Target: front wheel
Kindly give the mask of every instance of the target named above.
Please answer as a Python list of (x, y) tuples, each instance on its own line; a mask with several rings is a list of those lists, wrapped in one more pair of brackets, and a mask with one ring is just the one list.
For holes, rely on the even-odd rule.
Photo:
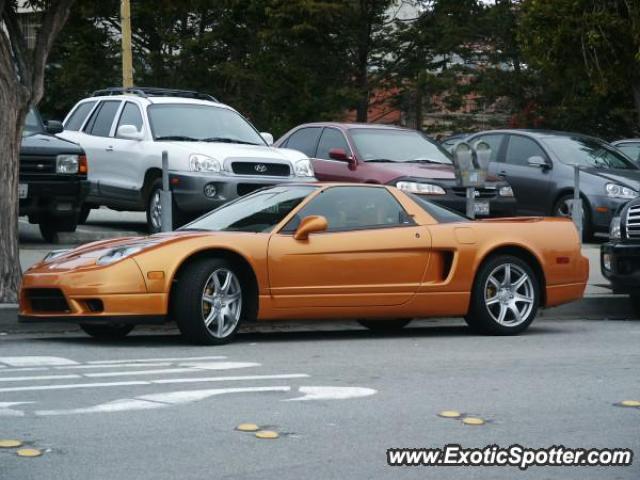
[[(150, 234), (158, 233), (162, 231), (162, 207), (161, 202), (162, 180), (159, 177), (152, 182), (147, 201), (146, 213), (148, 229)], [(175, 202), (172, 202), (172, 231), (186, 223), (185, 217), (175, 204)]]
[(218, 258), (208, 258), (195, 261), (184, 269), (172, 293), (172, 314), (182, 335), (192, 343), (204, 345), (217, 345), (230, 342), (235, 336), (242, 321), (250, 321), (256, 318), (257, 293), (242, 270), (232, 262)]
[(509, 255), (501, 255), (489, 259), (482, 264), (477, 274), (472, 292), (470, 308), (465, 320), (472, 329), (481, 333), (495, 335), (515, 335), (526, 330), (535, 317), (539, 306), (540, 292), (539, 280), (531, 267), (525, 262), (517, 257)]
[(395, 332), (400, 330), (410, 323), (412, 321), (409, 319), (393, 319), (391, 320), (358, 320), (359, 324), (374, 332), (379, 333), (390, 333)]
[(124, 338), (132, 331), (134, 327), (133, 325), (119, 324), (114, 325), (94, 324), (80, 324), (80, 328), (89, 335), (95, 338), (106, 340), (114, 340)]
[(58, 232), (74, 232), (77, 227), (77, 221), (75, 217), (68, 218), (66, 217), (61, 218), (49, 216), (47, 216), (40, 221), (39, 228), (41, 234), (44, 240), (48, 243), (58, 243), (59, 239)]

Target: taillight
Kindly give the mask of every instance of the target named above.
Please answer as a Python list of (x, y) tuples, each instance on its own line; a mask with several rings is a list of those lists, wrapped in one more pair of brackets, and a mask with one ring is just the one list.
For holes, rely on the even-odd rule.
[(79, 158), (79, 166), (78, 173), (81, 174), (88, 174), (88, 166), (87, 159), (86, 155), (80, 155)]

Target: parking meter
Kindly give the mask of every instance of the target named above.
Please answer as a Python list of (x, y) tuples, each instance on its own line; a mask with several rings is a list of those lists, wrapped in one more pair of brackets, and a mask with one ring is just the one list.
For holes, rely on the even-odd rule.
[(489, 201), (477, 202), (476, 199), (477, 192), (476, 188), (483, 188), (486, 182), (491, 155), (491, 148), (489, 144), (480, 140), (473, 147), (466, 142), (460, 142), (454, 148), (453, 153), (454, 163), (458, 184), (466, 189), (466, 213), (469, 218), (475, 218), (477, 214), (485, 215), (489, 215)]

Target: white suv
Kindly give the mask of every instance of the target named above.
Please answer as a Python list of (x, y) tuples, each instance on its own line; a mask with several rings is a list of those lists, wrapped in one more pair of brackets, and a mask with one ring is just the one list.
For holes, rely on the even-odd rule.
[(149, 228), (152, 233), (160, 231), (161, 153), (166, 150), (169, 158), (170, 182), (174, 200), (173, 213), (175, 227), (228, 201), (263, 187), (285, 182), (315, 181), (311, 160), (299, 151), (273, 148), (273, 137), (266, 133), (260, 133), (237, 111), (208, 95), (188, 91), (136, 87), (128, 89), (114, 88), (94, 92), (93, 96), (77, 103), (64, 120), (64, 131), (60, 136), (80, 144), (88, 157), (90, 190), (81, 220), (85, 219), (91, 209), (104, 205), (116, 210), (146, 211)]

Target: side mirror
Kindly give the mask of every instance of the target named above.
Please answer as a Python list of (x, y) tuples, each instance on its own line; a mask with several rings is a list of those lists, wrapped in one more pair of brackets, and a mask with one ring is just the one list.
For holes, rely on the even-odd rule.
[(335, 160), (347, 162), (351, 162), (352, 158), (348, 156), (345, 150), (341, 148), (333, 148), (329, 150), (329, 156), (330, 158)]
[(261, 136), (269, 146), (273, 145), (274, 143), (274, 138), (272, 134), (267, 132), (261, 132), (260, 134)]
[(55, 134), (60, 133), (64, 131), (64, 128), (62, 122), (54, 120), (44, 121), (45, 129), (46, 131), (51, 134)]
[(294, 240), (307, 240), (310, 234), (316, 232), (326, 231), (328, 227), (328, 222), (324, 216), (314, 216), (308, 216), (302, 219), (294, 235)]
[(121, 125), (117, 130), (116, 137), (119, 138), (131, 140), (143, 140), (143, 133), (137, 129), (134, 125)]
[(542, 157), (540, 156), (533, 156), (528, 158), (527, 162), (529, 166), (534, 167), (540, 168), (544, 170), (551, 169), (551, 165)]

